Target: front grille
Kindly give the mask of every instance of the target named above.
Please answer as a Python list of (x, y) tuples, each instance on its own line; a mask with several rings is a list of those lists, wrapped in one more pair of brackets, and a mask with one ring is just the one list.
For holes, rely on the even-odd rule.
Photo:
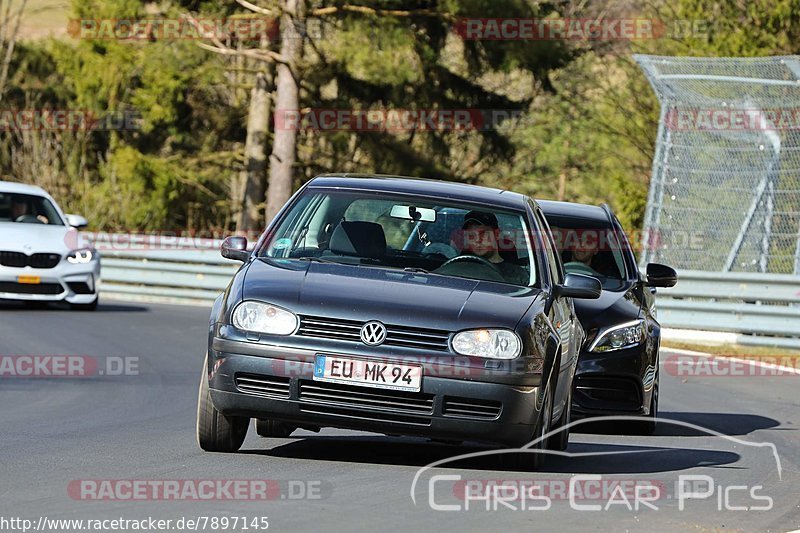
[(27, 284), (23, 284), (11, 282), (0, 282), (0, 293), (24, 294), (31, 295), (58, 295), (65, 291), (61, 284), (55, 283)]
[[(447, 351), (449, 347), (449, 332), (445, 331), (421, 328), (391, 325), (386, 325), (387, 335), (383, 345), (422, 349), (441, 351)], [(302, 316), (297, 334), (302, 336), (360, 342), (360, 330), (365, 322), (332, 318), (308, 316)]]
[(445, 397), (443, 405), (443, 415), (448, 416), (485, 419), (495, 419), (499, 417), (502, 409), (502, 403), (497, 401), (468, 398), (452, 397)]
[(29, 264), (32, 268), (47, 269), (56, 267), (61, 260), (61, 256), (57, 254), (45, 253), (37, 253), (29, 257)]
[(301, 402), (330, 405), (331, 406), (353, 408), (360, 410), (365, 409), (390, 413), (432, 416), (434, 403), (434, 395), (429, 394), (400, 391), (373, 389), (323, 382), (301, 380), (299, 387), (299, 398)]
[(0, 265), (8, 267), (21, 268), (28, 266), (38, 269), (48, 269), (57, 266), (61, 259), (61, 255), (50, 253), (37, 253), (30, 256), (20, 252), (0, 251)]
[(0, 265), (10, 267), (22, 268), (26, 266), (28, 260), (27, 255), (22, 253), (16, 252), (4, 251), (0, 251)]
[(236, 374), (235, 379), (236, 387), (242, 392), (253, 395), (277, 398), (288, 399), (290, 396), (290, 378), (285, 377), (271, 376), (252, 374)]

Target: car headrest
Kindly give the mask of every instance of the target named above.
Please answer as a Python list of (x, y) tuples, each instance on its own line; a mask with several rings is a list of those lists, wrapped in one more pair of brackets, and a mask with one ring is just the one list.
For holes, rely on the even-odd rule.
[(380, 224), (370, 222), (354, 221), (342, 221), (335, 229), (331, 237), (329, 247), (331, 252), (343, 255), (359, 256), (376, 259), (386, 255), (386, 242), (384, 230)]

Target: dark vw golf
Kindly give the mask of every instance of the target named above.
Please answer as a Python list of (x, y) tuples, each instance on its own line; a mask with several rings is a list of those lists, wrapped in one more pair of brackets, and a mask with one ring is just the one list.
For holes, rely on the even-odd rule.
[[(540, 207), (534, 200), (516, 193), (453, 183), (396, 177), (339, 175), (314, 178), (294, 195), (250, 252), (243, 237), (229, 237), (223, 245), (222, 255), (245, 262), (212, 309), (207, 356), (199, 390), (197, 436), (202, 450), (232, 452), (241, 447), (252, 418), (261, 436), (287, 436), (297, 428), (339, 427), (457, 442), (467, 440), (519, 447), (569, 422), (572, 381), (585, 332), (576, 318), (572, 298), (598, 298), (601, 288), (598, 279), (578, 274), (565, 274)], [(569, 431), (562, 431), (535, 446), (565, 449)], [(536, 466), (543, 454), (519, 453)]]

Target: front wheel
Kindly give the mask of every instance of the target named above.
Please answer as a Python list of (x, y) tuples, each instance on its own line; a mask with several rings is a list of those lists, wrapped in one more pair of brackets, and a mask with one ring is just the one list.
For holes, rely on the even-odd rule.
[(212, 402), (209, 389), (207, 371), (207, 357), (206, 355), (198, 395), (197, 419), (196, 430), (198, 444), (202, 450), (212, 452), (234, 452), (239, 450), (245, 439), (249, 424), (249, 418), (230, 416), (224, 415), (216, 409)]
[(540, 469), (544, 466), (547, 455), (544, 451), (548, 449), (547, 439), (543, 438), (551, 429), (553, 397), (553, 392), (549, 386), (545, 389), (542, 406), (534, 434), (531, 441), (538, 441), (531, 446), (523, 449), (532, 451), (522, 451), (518, 453), (509, 452), (502, 455), (503, 461), (503, 466), (516, 469), (525, 470), (536, 470)]
[(548, 449), (556, 451), (563, 451), (567, 450), (570, 433), (571, 414), (572, 392), (572, 387), (570, 387), (568, 395), (561, 416), (553, 429), (557, 429), (560, 431), (548, 438), (547, 447)]
[(659, 398), (659, 376), (656, 372), (651, 399), (649, 413), (645, 418), (645, 419), (637, 424), (638, 433), (642, 435), (651, 435), (655, 434), (657, 427), (657, 421)]

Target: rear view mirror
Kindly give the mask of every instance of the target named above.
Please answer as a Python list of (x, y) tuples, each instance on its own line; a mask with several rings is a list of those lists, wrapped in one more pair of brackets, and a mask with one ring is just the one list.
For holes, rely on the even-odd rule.
[(647, 286), (654, 287), (661, 287), (666, 288), (675, 286), (678, 279), (677, 272), (671, 267), (662, 264), (654, 263), (649, 263), (646, 268)]
[(68, 225), (77, 229), (82, 229), (88, 227), (88, 221), (83, 217), (79, 215), (71, 214), (66, 214), (65, 217)]
[(221, 246), (221, 253), (222, 257), (229, 259), (241, 261), (247, 261), (251, 255), (247, 250), (247, 241), (246, 237), (234, 236), (226, 237)]
[(402, 205), (394, 205), (390, 214), (391, 217), (419, 222), (435, 222), (437, 213), (434, 209), (426, 208), (418, 208), (414, 206)]
[(594, 277), (581, 274), (567, 273), (563, 284), (556, 286), (557, 295), (560, 297), (569, 297), (583, 299), (596, 299), (600, 297), (602, 291), (602, 287), (600, 281)]

